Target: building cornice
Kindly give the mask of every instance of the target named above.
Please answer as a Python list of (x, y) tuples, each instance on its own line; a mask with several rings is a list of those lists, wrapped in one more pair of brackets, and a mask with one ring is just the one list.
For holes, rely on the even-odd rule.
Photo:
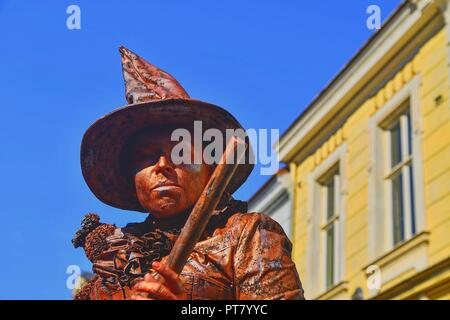
[[(300, 151), (304, 154), (309, 151), (305, 147), (311, 140), (318, 139), (319, 133), (324, 136), (324, 131), (331, 130), (326, 124), (330, 121), (337, 121), (338, 116), (347, 105), (357, 103), (355, 98), (363, 92), (367, 95), (370, 86), (375, 86), (374, 77), (380, 78), (383, 68), (397, 58), (399, 50), (405, 59), (406, 53), (404, 47), (411, 43), (413, 38), (438, 14), (443, 15), (435, 1), (425, 0), (412, 0), (403, 2), (399, 7), (384, 24), (382, 28), (375, 34), (368, 41), (341, 71), (307, 108), (294, 122), (280, 138), (278, 151), (282, 162), (294, 161)], [(408, 48), (409, 52), (415, 48)], [(375, 88), (372, 88), (372, 95)], [(323, 130), (325, 126), (328, 130)], [(422, 44), (418, 41), (417, 45)]]
[(415, 274), (401, 283), (371, 298), (373, 300), (384, 300), (397, 298), (406, 299), (414, 299), (421, 296), (421, 294), (426, 295), (428, 291), (432, 291), (441, 286), (449, 287), (450, 273), (450, 257), (449, 257), (434, 264), (422, 271)]

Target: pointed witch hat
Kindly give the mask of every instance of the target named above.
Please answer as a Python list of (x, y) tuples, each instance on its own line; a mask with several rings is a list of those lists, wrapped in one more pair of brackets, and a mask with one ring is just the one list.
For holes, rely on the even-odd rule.
[[(126, 98), (129, 104), (104, 116), (91, 125), (85, 133), (81, 145), (81, 165), (83, 177), (90, 189), (98, 199), (107, 204), (121, 209), (146, 212), (137, 199), (134, 184), (129, 173), (123, 163), (123, 155), (124, 149), (134, 135), (144, 128), (167, 126), (182, 128), (192, 128), (194, 121), (202, 121), (203, 130), (210, 128), (216, 128), (225, 133), (226, 129), (244, 129), (236, 119), (228, 112), (222, 108), (202, 101), (191, 99), (175, 78), (169, 74), (149, 63), (124, 47), (120, 47), (124, 80), (126, 88)], [(249, 145), (246, 163), (239, 165), (233, 178), (227, 187), (227, 191), (232, 194), (247, 179), (253, 168), (253, 164), (249, 163), (251, 148)]]

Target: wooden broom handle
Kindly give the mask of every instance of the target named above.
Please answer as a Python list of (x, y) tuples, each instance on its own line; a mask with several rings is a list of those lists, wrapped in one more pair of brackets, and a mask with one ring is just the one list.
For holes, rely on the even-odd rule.
[[(172, 249), (167, 261), (167, 265), (178, 274), (180, 274), (190, 255), (195, 245), (199, 240), (207, 225), (213, 212), (217, 206), (225, 190), (236, 170), (236, 169), (245, 153), (248, 145), (236, 136), (233, 136), (228, 143), (219, 163), (218, 163), (207, 184), (191, 212), (181, 232)], [(227, 164), (225, 159), (234, 159), (233, 163)], [(244, 150), (235, 158), (234, 156), (239, 150)]]

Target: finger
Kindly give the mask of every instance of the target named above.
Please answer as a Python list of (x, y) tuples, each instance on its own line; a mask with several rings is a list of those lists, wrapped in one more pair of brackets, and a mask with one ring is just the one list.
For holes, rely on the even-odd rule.
[(145, 281), (150, 282), (155, 281), (154, 277), (149, 273), (147, 273), (146, 275), (145, 273), (144, 280)]
[(153, 298), (161, 300), (177, 300), (178, 298), (164, 285), (160, 283), (154, 282), (150, 282), (142, 281), (135, 285), (134, 290), (141, 292), (145, 292), (151, 295)]
[(157, 272), (163, 276), (165, 281), (167, 285), (175, 294), (179, 294), (184, 292), (184, 289), (181, 281), (178, 274), (176, 273), (171, 269), (167, 266), (158, 262), (153, 262), (152, 266)]
[(164, 284), (166, 284), (166, 281), (164, 277), (156, 271), (154, 270), (152, 270), (144, 276), (144, 280), (150, 282), (158, 282)]
[(133, 295), (129, 298), (132, 300), (154, 300), (154, 299), (141, 296), (142, 295)]

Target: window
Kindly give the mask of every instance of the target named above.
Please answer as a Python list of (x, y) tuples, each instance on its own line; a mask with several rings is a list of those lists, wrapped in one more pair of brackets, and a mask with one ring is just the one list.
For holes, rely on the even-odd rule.
[(338, 255), (337, 257), (339, 238), (338, 234), (339, 230), (338, 225), (340, 204), (339, 185), (339, 166), (336, 165), (318, 181), (321, 186), (321, 214), (323, 222), (321, 228), (324, 240), (325, 272), (325, 280), (326, 288), (328, 289), (335, 285), (337, 281), (337, 273)]
[(392, 228), (391, 232), (392, 244), (394, 246), (412, 237), (416, 232), (415, 202), (414, 198), (413, 155), (411, 121), (409, 101), (406, 101), (399, 109), (397, 113), (383, 124), (383, 129), (385, 133), (386, 164), (385, 165), (386, 170), (385, 174), (387, 209), (390, 216)]
[(347, 182), (346, 178), (347, 166), (347, 144), (344, 142), (310, 172), (308, 179), (308, 200), (308, 210), (306, 235), (309, 245), (306, 252), (306, 263), (308, 272), (304, 277), (304, 284), (308, 289), (310, 297), (319, 297), (344, 281), (345, 267), (345, 215)]
[[(379, 266), (383, 274), (382, 285), (400, 275), (413, 269), (418, 271), (424, 269), (427, 264), (427, 247), (428, 239), (425, 226), (425, 214), (423, 192), (423, 165), (421, 157), (422, 145), (422, 119), (420, 111), (420, 87), (421, 79), (418, 75), (405, 85), (373, 114), (369, 122), (370, 150), (368, 204), (368, 229), (369, 237), (368, 258), (371, 264), (375, 264)], [(370, 290), (369, 297), (377, 294), (378, 290)], [(400, 247), (408, 251), (396, 251)], [(417, 243), (411, 247), (411, 243)]]

